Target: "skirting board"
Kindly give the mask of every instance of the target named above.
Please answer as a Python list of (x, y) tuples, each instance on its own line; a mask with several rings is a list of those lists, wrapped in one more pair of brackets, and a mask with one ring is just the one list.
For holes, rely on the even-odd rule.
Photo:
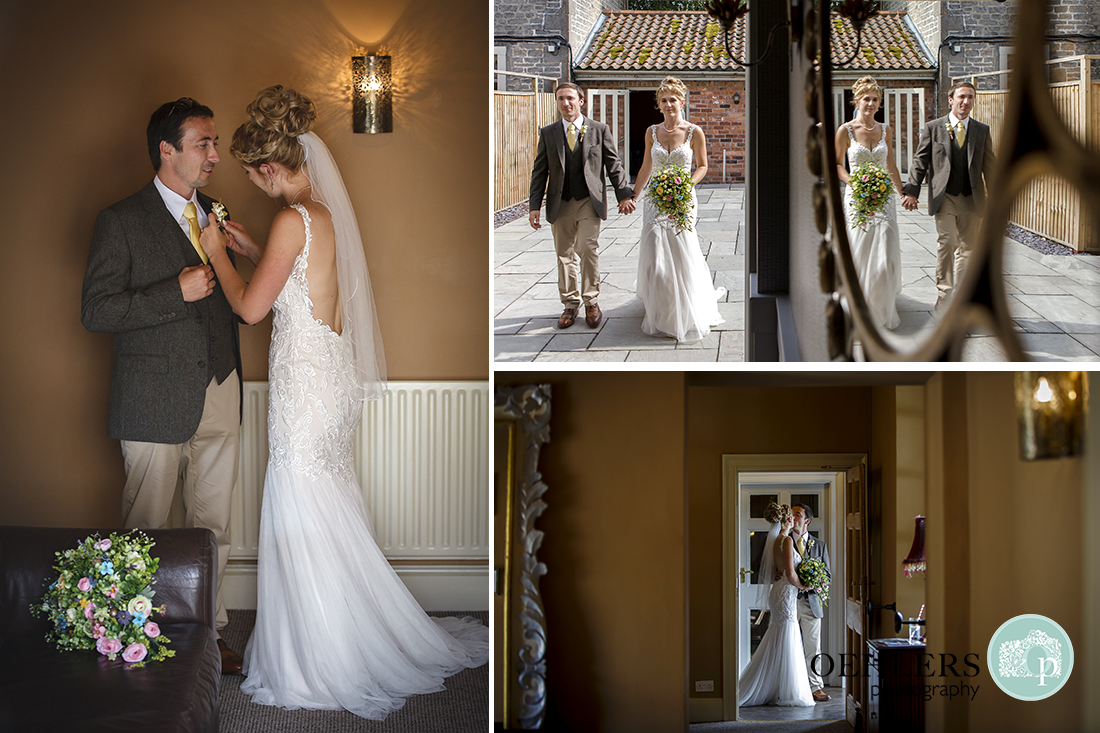
[(689, 700), (689, 723), (699, 723), (719, 722), (723, 721), (723, 698), (699, 698), (691, 697)]
[[(419, 565), (395, 567), (399, 576), (425, 611), (488, 611), (490, 592), (490, 575), (488, 567), (469, 567)], [(257, 566), (253, 563), (231, 563), (226, 569), (222, 592), (224, 604), (230, 609), (255, 609), (257, 596)]]

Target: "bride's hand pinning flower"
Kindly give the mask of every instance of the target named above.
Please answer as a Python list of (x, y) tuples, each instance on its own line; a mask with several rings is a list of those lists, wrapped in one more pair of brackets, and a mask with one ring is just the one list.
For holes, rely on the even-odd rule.
[(227, 237), (218, 221), (212, 218), (210, 223), (202, 232), (200, 238), (200, 242), (208, 257), (212, 260), (219, 251), (224, 251), (227, 243)]

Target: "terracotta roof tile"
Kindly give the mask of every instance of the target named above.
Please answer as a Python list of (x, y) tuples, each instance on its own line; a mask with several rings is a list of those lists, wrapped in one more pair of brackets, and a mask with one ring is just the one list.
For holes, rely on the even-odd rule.
[[(728, 57), (719, 24), (704, 12), (676, 11), (605, 11), (588, 48), (576, 65), (579, 70), (697, 71), (704, 70), (734, 70), (738, 68)], [(853, 70), (932, 69), (933, 65), (900, 12), (881, 12), (867, 22), (862, 35), (860, 55), (844, 68)], [(834, 15), (830, 17), (834, 55), (846, 59), (853, 51), (856, 34), (847, 20)], [(744, 59), (745, 18), (741, 17), (732, 30), (730, 46), (738, 59)]]

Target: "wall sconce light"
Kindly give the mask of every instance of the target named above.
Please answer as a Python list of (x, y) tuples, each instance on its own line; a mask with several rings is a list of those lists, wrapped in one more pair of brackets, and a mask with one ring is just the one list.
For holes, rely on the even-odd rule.
[(911, 577), (918, 573), (924, 573), (926, 569), (925, 548), (925, 517), (918, 514), (915, 518), (915, 531), (913, 543), (907, 556), (902, 563), (902, 570), (906, 577)]
[(1085, 423), (1085, 404), (1087, 400), (1087, 378), (1085, 372), (1018, 372), (1015, 377), (1015, 391), (1019, 428), (1020, 458), (1027, 461), (1081, 455)]
[(392, 103), (391, 56), (357, 56), (352, 58), (353, 104), (353, 132), (358, 133), (373, 133), (392, 132)]
[(735, 104), (739, 104), (740, 102), (740, 94), (736, 91), (733, 96), (733, 103)]

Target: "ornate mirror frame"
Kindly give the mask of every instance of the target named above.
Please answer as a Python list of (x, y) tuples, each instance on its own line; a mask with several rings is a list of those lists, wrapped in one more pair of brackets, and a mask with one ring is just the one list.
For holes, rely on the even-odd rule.
[(505, 729), (540, 729), (544, 723), (546, 700), (546, 625), (538, 578), (546, 573), (546, 566), (536, 558), (544, 533), (534, 528), (534, 523), (547, 507), (542, 498), (547, 489), (537, 468), (541, 447), (549, 442), (549, 422), (551, 413), (550, 384), (496, 388), (494, 398), (495, 497), (494, 512), (497, 525), (494, 565), (497, 648), (497, 689), (503, 703), (502, 721)]
[[(811, 66), (806, 78), (805, 99), (807, 113), (816, 121), (807, 134), (807, 165), (819, 179), (813, 189), (815, 222), (822, 237), (819, 253), (821, 287), (829, 297), (826, 313), (830, 359), (852, 359), (854, 342), (858, 341), (868, 360), (921, 361), (960, 359), (965, 337), (975, 329), (986, 329), (996, 336), (1010, 361), (1027, 360), (1008, 306), (1004, 277), (1004, 232), (1013, 203), (1032, 179), (1045, 175), (1058, 175), (1076, 189), (1082, 197), (1082, 205), (1100, 211), (1100, 155), (1076, 137), (1056, 110), (1046, 80), (1041, 50), (1045, 35), (1035, 31), (1048, 25), (1050, 0), (1019, 0), (1015, 45), (1020, 66), (1012, 71), (1004, 125), (996, 150), (997, 162), (983, 218), (979, 243), (972, 252), (961, 285), (934, 330), (911, 348), (886, 337), (872, 319), (857, 277), (846, 229), (832, 132), (837, 125), (831, 105), (832, 67), (829, 15), (815, 12), (808, 1), (802, 49)], [(861, 8), (863, 3), (851, 0), (844, 4)]]

